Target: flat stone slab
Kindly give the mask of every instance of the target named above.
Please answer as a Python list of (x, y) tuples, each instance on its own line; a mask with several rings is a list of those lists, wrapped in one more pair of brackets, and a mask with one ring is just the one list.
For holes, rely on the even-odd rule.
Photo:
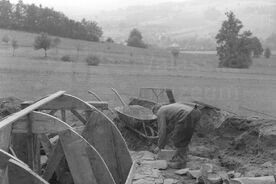
[(201, 170), (189, 170), (187, 173), (187, 175), (194, 179), (197, 179), (201, 174)]
[(186, 175), (190, 169), (188, 168), (184, 168), (186, 169), (181, 169), (174, 172), (175, 174), (180, 175)]
[(178, 182), (178, 180), (172, 178), (169, 178), (165, 179), (163, 183), (166, 184), (174, 184)]
[(157, 169), (163, 169), (163, 170), (167, 169), (168, 165), (167, 161), (165, 160), (155, 160), (153, 161), (142, 161), (141, 164), (146, 165), (150, 165), (152, 168)]

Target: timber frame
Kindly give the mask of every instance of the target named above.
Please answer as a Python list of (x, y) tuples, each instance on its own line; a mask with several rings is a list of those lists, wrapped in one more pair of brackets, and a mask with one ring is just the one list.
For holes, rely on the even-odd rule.
[[(26, 183), (40, 183), (47, 184), (57, 169), (63, 158), (67, 161), (74, 184), (130, 184), (136, 164), (132, 162), (130, 155), (125, 142), (121, 134), (115, 125), (102, 111), (108, 109), (108, 104), (105, 102), (96, 102), (92, 101), (86, 102), (74, 96), (65, 93), (65, 91), (59, 91), (34, 102), (30, 101), (22, 102), (22, 110), (4, 118), (0, 122), (0, 171), (0, 182), (5, 184)], [(41, 156), (42, 149), (47, 157), (46, 167), (42, 169)], [(77, 125), (69, 121), (68, 116), (68, 112), (82, 123)], [(104, 137), (103, 142), (99, 141)], [(15, 172), (21, 174), (14, 175)]]

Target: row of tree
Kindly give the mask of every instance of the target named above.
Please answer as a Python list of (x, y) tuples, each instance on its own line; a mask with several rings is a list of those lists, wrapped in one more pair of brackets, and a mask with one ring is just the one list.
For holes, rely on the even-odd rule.
[(17, 4), (13, 4), (8, 1), (10, 0), (0, 0), (0, 28), (8, 29), (19, 30), (38, 33), (41, 32), (47, 32), (48, 34), (65, 37), (76, 39), (86, 40), (91, 41), (99, 41), (99, 40), (103, 33), (102, 29), (98, 26), (97, 22), (93, 21), (89, 21), (84, 19), (81, 21), (77, 21), (70, 19), (62, 13), (49, 8), (40, 6), (24, 4), (22, 0), (19, 0)]

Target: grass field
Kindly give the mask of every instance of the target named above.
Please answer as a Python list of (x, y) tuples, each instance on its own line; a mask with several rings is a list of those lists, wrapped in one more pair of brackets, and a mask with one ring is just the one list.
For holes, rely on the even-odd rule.
[[(1, 43), (0, 48), (0, 97), (14, 96), (24, 100), (34, 100), (59, 90), (65, 90), (69, 93), (90, 101), (94, 98), (88, 94), (86, 90), (93, 90), (104, 99), (110, 102), (111, 107), (121, 105), (109, 88), (115, 87), (122, 95), (125, 100), (132, 96), (138, 97), (140, 87), (149, 87), (172, 88), (178, 101), (189, 101), (193, 99), (204, 101), (243, 115), (256, 115), (261, 116), (263, 115), (252, 111), (257, 111), (276, 116), (276, 66), (275, 55), (268, 59), (261, 58), (254, 60), (253, 66), (249, 69), (222, 69), (217, 68), (218, 60), (215, 54), (200, 54), (182, 53), (177, 60), (178, 66), (173, 68), (172, 63), (173, 60), (171, 54), (167, 50), (149, 49), (138, 49), (116, 44), (96, 43), (67, 39), (63, 39), (57, 53), (55, 49), (49, 50), (49, 59), (44, 59), (42, 50), (34, 51), (32, 46), (34, 34), (4, 30), (0, 30), (0, 39), (6, 34), (16, 38), (21, 46), (16, 52), (16, 56), (13, 57), (9, 46)], [(96, 67), (88, 67), (83, 60), (89, 54), (98, 54), (102, 59), (102, 63)], [(61, 62), (59, 57), (68, 54), (75, 58), (74, 62)], [(81, 47), (78, 61), (76, 47), (79, 43)]]

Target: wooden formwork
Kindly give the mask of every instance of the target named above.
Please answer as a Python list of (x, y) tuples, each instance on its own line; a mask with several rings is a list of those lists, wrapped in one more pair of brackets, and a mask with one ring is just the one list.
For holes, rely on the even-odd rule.
[[(111, 120), (101, 111), (108, 108), (107, 102), (86, 102), (74, 96), (65, 93), (65, 91), (60, 91), (34, 102), (27, 102), (23, 103), (22, 110), (9, 116), (4, 118), (0, 123), (0, 174), (2, 183), (17, 184), (48, 183), (54, 173), (59, 174), (57, 170), (62, 160), (66, 159), (74, 184), (118, 184), (131, 183), (132, 173), (135, 169), (135, 165), (132, 161), (125, 142), (120, 132)], [(71, 112), (83, 125), (72, 128), (72, 122), (68, 122), (67, 117), (67, 112)], [(41, 158), (41, 145), (47, 157), (46, 167), (42, 171)], [(50, 141), (49, 135), (57, 137), (55, 144)], [(60, 114), (60, 119), (54, 116), (58, 111)]]

